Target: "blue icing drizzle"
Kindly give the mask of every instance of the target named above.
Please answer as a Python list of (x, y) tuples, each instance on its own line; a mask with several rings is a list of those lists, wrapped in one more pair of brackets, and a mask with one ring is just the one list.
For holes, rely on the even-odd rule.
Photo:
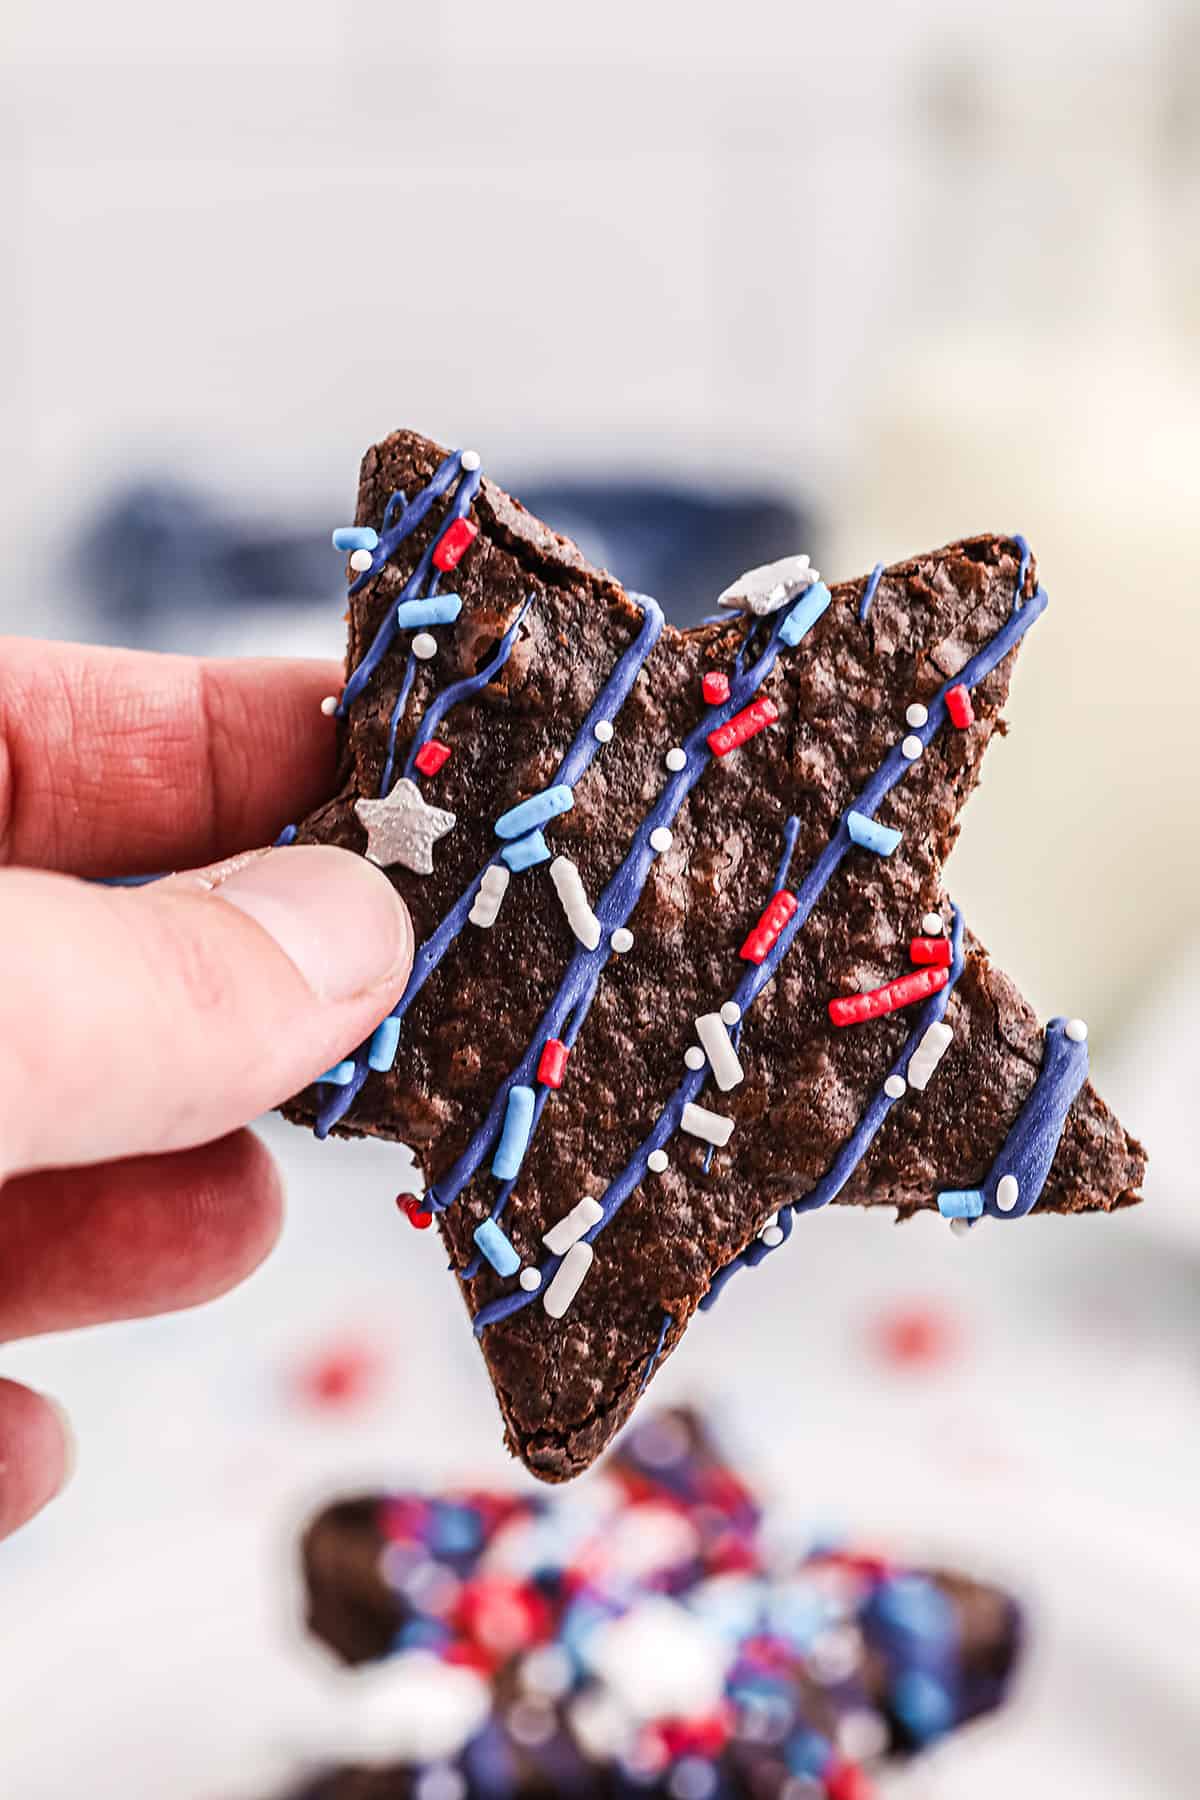
[(664, 1311), (663, 1317), (656, 1344), (647, 1362), (640, 1385), (639, 1393), (644, 1391), (650, 1380), (655, 1367), (662, 1355), (669, 1330), (674, 1321), (674, 1317), (670, 1312)]
[[(1026, 1216), (1036, 1204), (1043, 1189), (1060, 1140), (1068, 1112), (1087, 1077), (1089, 1062), (1087, 1040), (1076, 1041), (1066, 1035), (1066, 1018), (1055, 1017), (1046, 1026), (1042, 1063), (1037, 1079), (982, 1186), (984, 1209), (988, 1216), (1004, 1220)], [(1014, 1176), (1018, 1184), (1016, 1203), (1006, 1211), (997, 1204), (997, 1189), (1005, 1176)]]
[[(413, 777), (416, 756), (425, 742), (432, 736), (447, 713), (460, 703), (483, 689), (506, 664), (512, 651), (520, 625), (532, 602), (532, 593), (525, 600), (488, 662), (473, 675), (465, 677), (438, 693), (427, 707), (409, 750), (404, 772), (409, 778)], [(398, 714), (394, 718), (392, 736), (393, 743)]]
[(866, 583), (859, 607), (859, 620), (865, 622), (874, 599), (884, 570), (883, 562), (877, 562), (872, 571)]
[(390, 719), (386, 759), (380, 785), (380, 798), (390, 791), (394, 771), (396, 736), (414, 681), (417, 661), (410, 651), (404, 673)]

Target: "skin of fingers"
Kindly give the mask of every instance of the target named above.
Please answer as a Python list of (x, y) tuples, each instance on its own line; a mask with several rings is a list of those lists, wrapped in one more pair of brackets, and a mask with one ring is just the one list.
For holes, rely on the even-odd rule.
[(54, 1401), (10, 1380), (0, 1379), (0, 1539), (24, 1525), (57, 1495), (69, 1477), (74, 1461), (74, 1443), (65, 1416)]

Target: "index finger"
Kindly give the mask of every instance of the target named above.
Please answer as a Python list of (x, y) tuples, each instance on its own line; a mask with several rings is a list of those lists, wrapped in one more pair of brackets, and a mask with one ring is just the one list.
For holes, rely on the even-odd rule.
[(328, 796), (334, 775), (335, 729), (319, 708), (323, 696), (341, 691), (342, 673), (338, 664), (306, 660), (208, 659), (0, 638), (0, 861), (97, 877), (166, 870), (215, 861), (237, 850), (271, 841), (283, 826)]

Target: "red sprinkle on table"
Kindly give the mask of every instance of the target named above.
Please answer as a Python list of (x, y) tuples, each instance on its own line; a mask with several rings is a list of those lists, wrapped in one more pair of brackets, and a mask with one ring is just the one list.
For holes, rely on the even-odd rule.
[(704, 675), (702, 682), (703, 699), (710, 705), (720, 705), (729, 699), (730, 683), (727, 675), (718, 671), (710, 671)]
[(935, 937), (917, 936), (910, 941), (910, 956), (913, 963), (919, 965), (949, 966), (952, 958), (952, 947), (949, 939), (943, 936)]
[(433, 551), (432, 562), (440, 571), (449, 572), (455, 568), (478, 534), (478, 526), (466, 519), (459, 518), (450, 523), (442, 534)]
[(974, 712), (970, 692), (963, 684), (957, 684), (946, 691), (945, 699), (947, 711), (954, 726), (961, 730), (967, 729), (974, 721)]
[(875, 1018), (925, 999), (947, 985), (950, 971), (944, 968), (924, 968), (899, 978), (875, 990), (836, 998), (828, 1003), (829, 1016), (835, 1026), (847, 1026)]
[(429, 1228), (433, 1221), (433, 1214), (424, 1207), (419, 1197), (407, 1194), (397, 1195), (396, 1203), (399, 1210), (408, 1218), (409, 1222), (415, 1229), (422, 1230)]
[(560, 1040), (552, 1037), (546, 1040), (539, 1061), (537, 1071), (537, 1080), (545, 1085), (556, 1089), (561, 1087), (565, 1067), (569, 1053), (568, 1047)]
[(433, 776), (442, 768), (451, 755), (451, 747), (435, 739), (429, 739), (420, 749), (414, 759), (415, 766), (423, 775)]
[(721, 758), (779, 719), (778, 709), (769, 698), (763, 697), (753, 702), (707, 735), (707, 742), (715, 755)]
[(785, 925), (795, 912), (798, 903), (794, 895), (786, 890), (780, 890), (770, 901), (752, 930), (741, 947), (740, 958), (760, 965), (776, 941)]

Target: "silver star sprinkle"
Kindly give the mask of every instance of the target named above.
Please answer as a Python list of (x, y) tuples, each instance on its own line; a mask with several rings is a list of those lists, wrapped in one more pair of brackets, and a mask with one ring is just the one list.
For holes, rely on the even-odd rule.
[(738, 609), (756, 616), (764, 616), (778, 610), (819, 579), (818, 571), (812, 568), (807, 554), (800, 554), (748, 570), (720, 594), (717, 604), (722, 607)]
[(454, 827), (457, 818), (453, 812), (428, 804), (412, 779), (400, 778), (386, 797), (379, 799), (359, 799), (354, 806), (357, 816), (366, 829), (368, 839), (365, 855), (382, 868), (400, 864), (416, 873), (432, 873), (432, 845)]

